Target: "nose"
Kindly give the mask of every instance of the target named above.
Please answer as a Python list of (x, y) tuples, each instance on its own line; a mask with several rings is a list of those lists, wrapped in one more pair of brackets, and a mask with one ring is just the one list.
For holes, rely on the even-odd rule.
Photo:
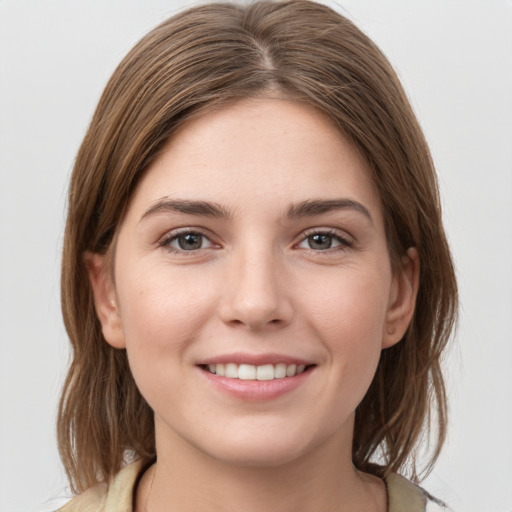
[(253, 250), (247, 248), (234, 255), (227, 269), (227, 277), (220, 307), (220, 316), (224, 322), (233, 325), (242, 325), (251, 330), (257, 330), (283, 327), (290, 323), (293, 313), (289, 287), (284, 270), (285, 266), (284, 262), (270, 250)]

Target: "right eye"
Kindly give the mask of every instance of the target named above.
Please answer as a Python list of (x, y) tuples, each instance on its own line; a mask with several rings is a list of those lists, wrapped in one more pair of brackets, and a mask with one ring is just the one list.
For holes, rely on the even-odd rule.
[(160, 245), (174, 252), (190, 252), (213, 247), (214, 245), (204, 234), (194, 231), (182, 231), (178, 233), (171, 234), (160, 242)]

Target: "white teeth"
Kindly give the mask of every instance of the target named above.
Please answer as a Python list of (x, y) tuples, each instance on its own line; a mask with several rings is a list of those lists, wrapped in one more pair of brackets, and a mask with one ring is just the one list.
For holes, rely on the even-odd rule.
[(275, 376), (274, 366), (270, 364), (266, 365), (256, 367), (256, 376), (257, 380), (273, 380)]
[(277, 364), (274, 369), (274, 378), (282, 378), (286, 377), (286, 375), (287, 369), (286, 364), (282, 363), (278, 364)]
[(255, 366), (250, 365), (246, 364), (241, 364), (238, 368), (238, 378), (242, 380), (252, 380), (256, 379), (256, 375), (257, 371)]
[(287, 367), (286, 373), (287, 377), (290, 377), (296, 374), (296, 365), (293, 364), (288, 366)]
[(225, 365), (225, 377), (232, 378), (238, 378), (238, 365), (231, 363), (229, 363)]
[(210, 365), (212, 366), (216, 366), (216, 370), (215, 373), (220, 376), (224, 376), (225, 374), (225, 365), (223, 364), (218, 364), (216, 365)]
[(280, 363), (275, 365), (269, 364), (258, 366), (243, 364), (238, 365), (234, 363), (220, 364), (211, 364), (207, 366), (210, 373), (234, 379), (249, 380), (257, 380), (261, 381), (266, 380), (281, 379), (287, 377), (291, 377), (303, 373), (306, 367), (304, 364), (300, 365)]

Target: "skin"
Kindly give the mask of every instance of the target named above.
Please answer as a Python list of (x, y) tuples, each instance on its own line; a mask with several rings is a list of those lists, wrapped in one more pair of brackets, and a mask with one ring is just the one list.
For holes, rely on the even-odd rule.
[[(413, 313), (418, 283), (419, 261), (415, 249), (409, 250), (398, 273), (391, 270), (381, 204), (364, 159), (329, 121), (310, 106), (282, 99), (255, 99), (243, 101), (188, 122), (178, 131), (141, 180), (118, 231), (113, 277), (105, 272), (101, 256), (89, 253), (87, 260), (97, 310), (105, 339), (116, 348), (126, 348), (138, 388), (154, 410), (158, 463), (144, 475), (137, 494), (136, 510), (243, 511), (321, 511), (386, 510), (386, 494), (382, 481), (357, 471), (350, 462), (355, 410), (371, 383), (382, 349), (401, 340)], [(299, 387), (272, 399), (254, 400), (233, 396), (211, 385), (211, 376), (199, 363), (234, 353), (255, 356), (277, 354), (306, 360), (311, 366)], [(163, 204), (171, 200), (199, 201), (217, 204), (225, 216), (178, 212)], [(297, 205), (313, 201), (330, 201), (351, 200), (345, 207), (297, 216)], [(188, 250), (181, 248), (189, 234), (199, 244)]]

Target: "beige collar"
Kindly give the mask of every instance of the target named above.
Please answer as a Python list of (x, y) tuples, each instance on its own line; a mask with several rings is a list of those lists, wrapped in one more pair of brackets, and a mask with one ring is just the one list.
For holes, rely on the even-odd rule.
[(424, 512), (426, 505), (426, 497), (422, 489), (412, 483), (404, 477), (395, 473), (391, 473), (385, 480), (388, 496), (388, 512)]

